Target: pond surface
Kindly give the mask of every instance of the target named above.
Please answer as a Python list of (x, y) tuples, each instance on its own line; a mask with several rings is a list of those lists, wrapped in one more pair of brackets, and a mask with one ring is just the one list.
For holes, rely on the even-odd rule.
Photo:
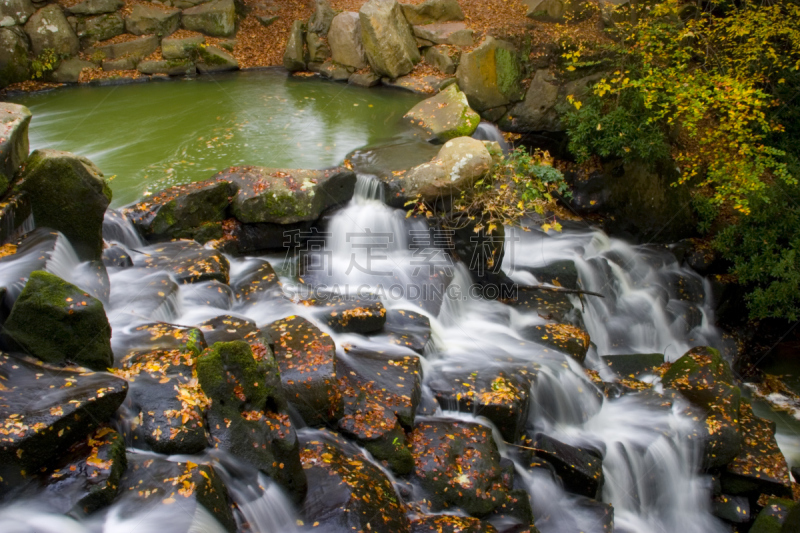
[(409, 92), (389, 89), (367, 89), (310, 78), (291, 77), (278, 70), (259, 70), (185, 81), (157, 82), (97, 87), (71, 87), (43, 93), (19, 95), (11, 100), (29, 107), (33, 114), (30, 130), (31, 149), (49, 148), (73, 152), (88, 157), (110, 178), (114, 196), (112, 208), (136, 202), (144, 195), (173, 185), (206, 179), (229, 166), (250, 165), (285, 168), (324, 168), (340, 164), (347, 153), (359, 147), (398, 135), (413, 133), (399, 119), (422, 98)]

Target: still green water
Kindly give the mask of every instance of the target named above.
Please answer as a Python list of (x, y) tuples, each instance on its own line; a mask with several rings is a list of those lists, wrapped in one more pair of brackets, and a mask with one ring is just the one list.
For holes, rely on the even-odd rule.
[(33, 114), (30, 130), (31, 149), (48, 148), (69, 151), (87, 157), (97, 164), (111, 181), (114, 207), (125, 205), (166, 187), (206, 179), (229, 166), (246, 165), (291, 168), (324, 168), (340, 164), (348, 152), (362, 146), (411, 132), (399, 119), (422, 98), (409, 92), (387, 89), (365, 89), (313, 78), (292, 78), (279, 70), (261, 70), (183, 81), (158, 82), (102, 87), (70, 87), (44, 93), (20, 95), (11, 99), (29, 107)]

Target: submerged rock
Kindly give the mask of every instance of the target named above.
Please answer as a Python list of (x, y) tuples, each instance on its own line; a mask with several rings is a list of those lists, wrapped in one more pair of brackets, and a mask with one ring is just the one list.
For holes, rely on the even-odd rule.
[(368, 60), (372, 68), (376, 73), (394, 79), (409, 73), (421, 59), (415, 39), (399, 5), (395, 0), (370, 0), (361, 7), (359, 13), (362, 31), (362, 39)]
[(401, 4), (404, 14), (409, 23), (413, 25), (428, 24), (438, 22), (461, 21), (465, 18), (458, 0), (427, 0), (418, 4)]
[(426, 134), (439, 141), (444, 142), (457, 137), (468, 137), (474, 132), (481, 120), (479, 115), (470, 108), (464, 93), (460, 91), (457, 85), (453, 84), (435, 96), (423, 101), (410, 110), (404, 117), (414, 125), (423, 129)]
[(7, 344), (48, 363), (57, 364), (72, 362), (97, 370), (103, 370), (113, 365), (113, 355), (110, 343), (111, 331), (102, 302), (75, 286), (45, 271), (35, 271), (31, 275), (21, 294), (17, 299), (3, 327), (3, 336)]
[(520, 58), (517, 51), (510, 43), (487, 37), (482, 44), (471, 52), (463, 54), (456, 74), (459, 86), (467, 96), (470, 106), (477, 111), (482, 113), (486, 111), (508, 105), (524, 98), (521, 83), (523, 72)]
[(664, 354), (656, 353), (658, 354), (627, 354), (607, 356), (601, 356), (601, 358), (620, 378), (637, 378), (642, 375), (648, 373), (654, 373), (655, 369), (664, 363)]
[(184, 28), (191, 31), (197, 31), (206, 35), (214, 37), (228, 37), (233, 36), (235, 30), (236, 18), (235, 6), (233, 0), (213, 0), (208, 2), (183, 10), (181, 17), (181, 23)]
[(21, 165), (27, 159), (29, 150), (28, 129), (32, 114), (26, 106), (9, 103), (0, 103), (0, 161), (0, 195), (6, 191)]
[(355, 12), (343, 12), (333, 18), (328, 35), (328, 41), (334, 62), (357, 69), (362, 69), (368, 66), (366, 54), (363, 45), (361, 34), (361, 25), (359, 14)]

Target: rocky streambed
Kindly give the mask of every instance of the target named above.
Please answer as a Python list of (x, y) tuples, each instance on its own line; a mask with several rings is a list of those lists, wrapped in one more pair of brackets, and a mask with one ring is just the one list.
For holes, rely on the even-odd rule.
[[(0, 529), (12, 531), (297, 531), (652, 532), (795, 531), (800, 511), (789, 467), (776, 442), (774, 424), (756, 416), (727, 364), (734, 346), (714, 327), (711, 293), (705, 280), (681, 264), (669, 246), (632, 246), (583, 225), (566, 223), (563, 233), (507, 230), (502, 242), (480, 232), (453, 233), (426, 217), (407, 217), (402, 205), (418, 195), (434, 200), (470, 186), (487, 173), (502, 152), (500, 144), (469, 137), (479, 126), (464, 94), (455, 84), (432, 99), (407, 108), (408, 136), (356, 150), (326, 169), (238, 165), (152, 193), (121, 209), (110, 209), (114, 186), (91, 161), (71, 153), (41, 149), (28, 154), (29, 111), (20, 105), (2, 104), (4, 199), (0, 272), (3, 353), (0, 357)], [(503, 269), (483, 275), (492, 264)]]

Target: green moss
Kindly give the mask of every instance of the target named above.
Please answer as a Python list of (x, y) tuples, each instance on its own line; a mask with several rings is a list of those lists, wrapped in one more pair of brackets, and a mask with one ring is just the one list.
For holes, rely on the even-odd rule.
[(520, 100), (523, 96), (520, 82), (522, 78), (522, 73), (520, 61), (516, 53), (504, 47), (498, 47), (495, 52), (495, 56), (497, 83), (498, 88), (502, 94), (512, 101)]
[(215, 401), (237, 405), (246, 405), (256, 409), (263, 409), (270, 397), (276, 394), (275, 388), (267, 385), (267, 376), (270, 372), (269, 363), (255, 361), (250, 345), (243, 341), (217, 342), (205, 351), (197, 360), (197, 373), (200, 384), (206, 394)]

